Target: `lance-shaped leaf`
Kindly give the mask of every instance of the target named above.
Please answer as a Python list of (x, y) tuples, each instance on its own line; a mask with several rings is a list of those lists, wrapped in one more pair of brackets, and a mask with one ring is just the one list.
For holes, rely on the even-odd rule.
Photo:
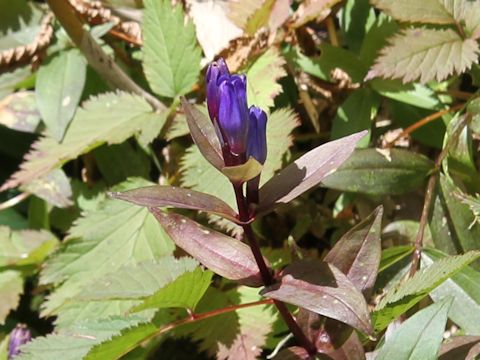
[(202, 226), (196, 222), (187, 217), (172, 213), (166, 213), (154, 208), (149, 208), (155, 217), (176, 244), (205, 266), (216, 273), (228, 279), (238, 281), (248, 286), (257, 287), (263, 284), (259, 270), (252, 253), (249, 247), (245, 244), (230, 237)]
[(363, 296), (340, 270), (325, 262), (307, 260), (297, 262), (285, 268), (279, 283), (266, 287), (261, 293), (262, 295), (299, 306), (311, 311), (343, 322), (369, 335), (373, 333), (367, 305)]
[(412, 359), (432, 360), (437, 359), (437, 355), (439, 350), (446, 324), (448, 312), (452, 302), (452, 298), (445, 298), (443, 301), (433, 304), (417, 313), (403, 323), (387, 340), (378, 353), (376, 360), (407, 359)]
[(381, 257), (381, 222), (384, 208), (380, 206), (370, 215), (364, 220), (349, 231), (339, 240), (323, 260), (333, 265), (345, 274), (358, 290), (367, 295), (371, 292), (376, 279)]
[(225, 166), (219, 141), (213, 125), (209, 119), (198, 109), (188, 103), (186, 99), (182, 97), (182, 106), (186, 116), (187, 122), (192, 138), (202, 154), (213, 166), (219, 170)]
[(260, 190), (260, 201), (258, 213), (269, 212), (276, 204), (283, 203), (287, 203), (319, 183), (327, 176), (336, 170), (352, 153), (356, 145), (368, 132), (364, 131), (324, 144), (310, 151), (283, 169), (280, 173), (264, 184)]
[(155, 185), (131, 190), (124, 192), (110, 192), (109, 195), (114, 198), (124, 200), (142, 206), (151, 207), (155, 208), (169, 206), (188, 209), (197, 210), (213, 213), (238, 223), (237, 213), (227, 204), (222, 200), (214, 196), (185, 188), (168, 186)]

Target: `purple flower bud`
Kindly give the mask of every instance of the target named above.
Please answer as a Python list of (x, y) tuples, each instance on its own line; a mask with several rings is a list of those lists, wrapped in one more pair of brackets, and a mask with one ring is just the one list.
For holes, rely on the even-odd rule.
[(26, 326), (22, 324), (18, 324), (15, 329), (11, 332), (10, 336), (8, 352), (8, 360), (10, 360), (17, 356), (20, 352), (20, 346), (30, 341), (31, 339), (31, 334), (29, 330)]
[[(247, 146), (247, 140), (249, 123), (247, 102), (246, 95), (246, 77), (243, 75), (232, 75), (229, 77), (221, 77), (220, 80), (218, 95), (219, 100), (218, 119), (218, 125), (223, 141), (227, 146), (230, 153), (236, 157), (243, 158), (245, 154)], [(227, 165), (237, 165), (239, 164), (226, 164)]]
[(218, 93), (218, 86), (220, 78), (224, 76), (228, 78), (230, 74), (229, 70), (223, 58), (221, 58), (216, 61), (211, 63), (208, 67), (206, 75), (206, 82), (207, 86), (206, 90), (207, 96), (207, 105), (210, 117), (214, 123), (218, 117), (219, 102)]
[(265, 112), (261, 109), (255, 106), (251, 106), (249, 110), (249, 119), (250, 121), (248, 139), (247, 154), (247, 158), (251, 156), (255, 158), (259, 162), (264, 165), (267, 155), (266, 128), (267, 120), (267, 116)]

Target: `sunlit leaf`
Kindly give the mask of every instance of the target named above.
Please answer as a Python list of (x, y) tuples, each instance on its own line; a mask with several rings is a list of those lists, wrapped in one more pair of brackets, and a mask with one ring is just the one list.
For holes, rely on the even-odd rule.
[(404, 83), (419, 79), (422, 84), (434, 80), (441, 81), (453, 74), (459, 74), (469, 69), (477, 60), (480, 50), (476, 41), (472, 39), (463, 39), (455, 30), (447, 29), (442, 30), (422, 28), (417, 28), (406, 30), (390, 39), (390, 45), (382, 49), (380, 55), (367, 75), (368, 79), (378, 77), (402, 79)]
[(194, 27), (191, 22), (186, 22), (181, 6), (172, 7), (169, 1), (163, 0), (145, 0), (145, 9), (143, 21), (144, 50), (144, 71), (152, 89), (161, 96), (174, 97), (189, 92), (197, 79), (200, 68), (200, 48), (197, 46)]
[(377, 331), (383, 330), (388, 324), (416, 304), (438, 286), (450, 277), (457, 273), (473, 261), (480, 257), (480, 251), (471, 251), (463, 255), (453, 256), (444, 258), (421, 270), (412, 277), (403, 282), (399, 282), (396, 287), (388, 292), (377, 305), (373, 315), (374, 319), (375, 327)]
[(5, 319), (11, 310), (16, 308), (20, 300), (20, 296), (23, 292), (23, 279), (21, 274), (19, 271), (11, 270), (4, 271), (0, 271), (0, 297), (2, 300), (0, 303), (0, 325), (3, 325), (5, 323)]
[(81, 97), (86, 77), (86, 60), (78, 49), (73, 49), (68, 51), (62, 52), (54, 58), (47, 64), (41, 67), (38, 72), (35, 89), (38, 108), (43, 120), (47, 127), (47, 133), (59, 142), (61, 142), (68, 126), (73, 117)]
[(269, 211), (275, 206), (280, 203), (287, 203), (311, 188), (317, 185), (326, 177), (335, 171), (352, 153), (358, 141), (365, 136), (366, 132), (360, 132), (341, 139), (329, 142), (310, 151), (283, 169), (275, 176), (260, 188), (260, 202), (258, 212), (260, 213)]
[[(64, 242), (64, 248), (48, 261), (42, 273), (41, 282), (45, 284), (52, 283), (61, 284), (49, 297), (48, 301), (44, 305), (44, 314), (50, 314), (56, 312), (66, 301), (74, 299), (82, 292), (84, 287), (93, 283), (104, 275), (116, 271), (124, 265), (133, 261), (139, 262), (159, 259), (164, 256), (171, 254), (174, 249), (174, 245), (168, 236), (157, 223), (154, 217), (144, 208), (113, 199), (108, 199), (103, 202), (99, 208), (86, 212), (70, 230), (68, 241)], [(144, 180), (137, 180), (121, 184), (115, 190), (125, 190), (151, 184)]]
[(410, 359), (435, 360), (439, 351), (447, 319), (447, 315), (452, 303), (452, 298), (446, 298), (442, 301), (432, 305), (418, 312), (408, 319), (395, 330), (380, 349), (376, 357), (377, 360), (393, 360)]
[(30, 182), (49, 173), (53, 169), (62, 165), (66, 162), (104, 143), (112, 144), (121, 143), (131, 136), (140, 132), (151, 118), (151, 108), (145, 100), (137, 96), (119, 92), (117, 93), (108, 93), (95, 97), (84, 103), (82, 108), (78, 109), (75, 116), (70, 125), (61, 144), (48, 137), (44, 137), (33, 144), (31, 152), (26, 155), (26, 160), (15, 174), (3, 185), (2, 190)]

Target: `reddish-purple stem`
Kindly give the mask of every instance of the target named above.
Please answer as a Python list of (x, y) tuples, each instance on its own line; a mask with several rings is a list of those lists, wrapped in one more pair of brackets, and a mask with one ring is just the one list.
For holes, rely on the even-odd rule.
[[(244, 224), (242, 225), (245, 236), (248, 241), (253, 254), (260, 271), (261, 276), (265, 286), (268, 286), (274, 283), (274, 279), (271, 272), (265, 262), (255, 235), (249, 222), (251, 219), (248, 209), (248, 205), (243, 192), (241, 184), (233, 184), (237, 202), (239, 214), (239, 218)], [(317, 350), (314, 344), (309, 340), (283, 302), (276, 300), (273, 301), (282, 317), (292, 333), (295, 337), (300, 345), (311, 355), (317, 354)]]

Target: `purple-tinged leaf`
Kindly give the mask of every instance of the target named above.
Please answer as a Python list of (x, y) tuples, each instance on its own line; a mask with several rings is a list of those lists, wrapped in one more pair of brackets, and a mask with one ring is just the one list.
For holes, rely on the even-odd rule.
[(368, 217), (348, 231), (335, 245), (323, 260), (333, 265), (345, 274), (358, 290), (362, 292), (366, 297), (370, 296), (374, 284), (376, 279), (381, 257), (381, 223), (383, 212), (383, 207), (379, 206)]
[(330, 318), (327, 318), (314, 312), (301, 308), (300, 308), (296, 318), (298, 323), (306, 335), (321, 353), (331, 353), (342, 346), (352, 333), (353, 329), (344, 323)]
[(267, 287), (261, 291), (262, 295), (299, 306), (327, 317), (341, 321), (369, 335), (373, 334), (369, 311), (363, 296), (343, 273), (332, 265), (325, 262), (310, 260), (295, 262), (283, 270), (280, 282)]
[(451, 339), (447, 343), (442, 345), (440, 351), (438, 359), (441, 360), (448, 360), (467, 359), (467, 357), (470, 353), (473, 348), (480, 343), (480, 336), (459, 336)]
[(183, 96), (181, 99), (187, 122), (192, 138), (202, 154), (214, 167), (220, 170), (225, 166), (219, 141), (212, 122), (201, 112), (189, 103)]
[(269, 211), (279, 203), (287, 203), (321, 182), (324, 178), (332, 173), (351, 155), (354, 150), (356, 145), (367, 133), (366, 130), (358, 133), (324, 144), (308, 152), (282, 170), (275, 176), (262, 186), (260, 190), (260, 201), (258, 213), (264, 213)]
[(177, 245), (205, 266), (216, 273), (228, 279), (238, 281), (246, 286), (258, 287), (263, 285), (258, 267), (250, 249), (246, 244), (220, 233), (207, 228), (184, 216), (172, 213), (166, 213), (154, 208), (150, 208), (150, 210), (172, 239)]
[(108, 194), (114, 198), (124, 200), (138, 205), (153, 208), (169, 206), (179, 208), (197, 210), (212, 213), (238, 223), (237, 214), (231, 207), (222, 200), (214, 196), (204, 193), (184, 188), (168, 186), (155, 185), (131, 190), (123, 192), (112, 192)]
[(237, 166), (233, 166), (223, 167), (221, 171), (226, 176), (234, 183), (242, 183), (252, 179), (259, 175), (262, 170), (263, 166), (254, 158), (250, 157), (246, 163)]
[(359, 338), (356, 332), (352, 332), (350, 336), (344, 344), (338, 349), (328, 354), (333, 360), (365, 360), (366, 356), (362, 343)]

